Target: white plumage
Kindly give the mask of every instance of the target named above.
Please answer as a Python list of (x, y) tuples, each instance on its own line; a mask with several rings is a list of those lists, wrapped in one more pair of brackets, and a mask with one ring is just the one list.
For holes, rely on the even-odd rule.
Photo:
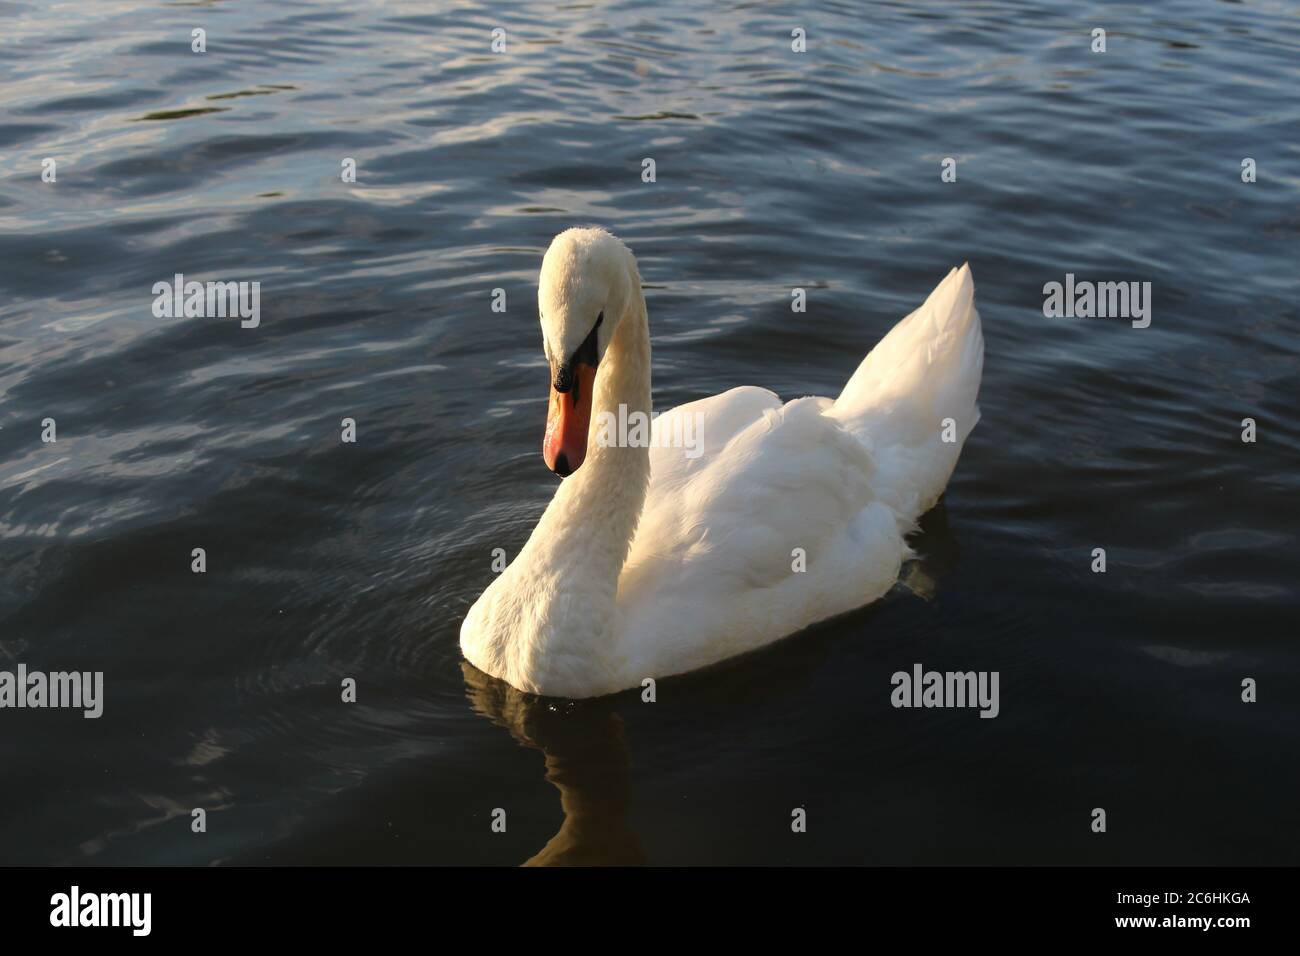
[[(597, 696), (702, 667), (750, 650), (875, 600), (889, 590), (909, 552), (904, 537), (941, 494), (978, 415), (976, 400), (983, 364), (983, 342), (970, 269), (952, 269), (922, 306), (897, 325), (866, 357), (836, 400), (808, 396), (783, 404), (772, 391), (744, 386), (673, 409), (656, 419), (651, 447), (607, 447), (597, 443), (594, 426), (584, 464), (563, 482), (523, 550), (476, 602), (460, 629), (463, 653), (474, 666), (527, 692), (568, 697)], [(556, 237), (544, 260), (538, 291), (546, 351), (557, 363), (574, 352), (602, 311), (593, 421), (602, 412), (649, 410), (649, 338), (639, 277), (630, 251), (603, 229), (571, 229)], [(676, 416), (691, 416), (702, 446), (697, 458), (663, 440), (683, 425)], [(799, 548), (807, 570), (797, 570)]]

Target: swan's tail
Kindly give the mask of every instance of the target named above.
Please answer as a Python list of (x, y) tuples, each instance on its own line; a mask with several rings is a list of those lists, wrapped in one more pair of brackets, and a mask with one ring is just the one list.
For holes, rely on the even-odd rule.
[(965, 264), (939, 283), (922, 306), (897, 324), (865, 358), (828, 412), (869, 446), (877, 464), (871, 485), (879, 500), (891, 507), (906, 525), (914, 521), (933, 505), (945, 488), (966, 439), (980, 417), (976, 401), (983, 368), (983, 335), (974, 302), (974, 284), (969, 266)]

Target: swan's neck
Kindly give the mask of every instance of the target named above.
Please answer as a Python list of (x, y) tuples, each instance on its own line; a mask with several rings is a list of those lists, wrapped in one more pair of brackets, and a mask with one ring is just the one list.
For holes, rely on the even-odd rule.
[(610, 653), (618, 582), (645, 499), (651, 469), (647, 444), (601, 443), (599, 423), (607, 412), (615, 421), (635, 421), (634, 413), (643, 413), (648, 424), (651, 409), (650, 348), (647, 317), (638, 274), (632, 265), (634, 296), (599, 366), (594, 392), (590, 434), (585, 462), (561, 484), (516, 563), (530, 580), (529, 590), (538, 604), (530, 610), (540, 625), (526, 653), (536, 668), (548, 659), (562, 661), (568, 654), (582, 657), (588, 667), (599, 673), (601, 659)]
[(644, 300), (638, 291), (632, 308), (621, 322), (601, 362), (595, 385), (588, 449), (582, 466), (561, 484), (533, 535), (555, 545), (552, 560), (582, 567), (584, 576), (603, 575), (610, 583), (611, 598), (643, 505), (649, 474), (649, 452), (646, 446), (625, 447), (617, 443), (601, 445), (599, 423), (609, 414), (614, 422), (632, 420), (634, 411), (649, 417), (651, 404), (650, 349)]

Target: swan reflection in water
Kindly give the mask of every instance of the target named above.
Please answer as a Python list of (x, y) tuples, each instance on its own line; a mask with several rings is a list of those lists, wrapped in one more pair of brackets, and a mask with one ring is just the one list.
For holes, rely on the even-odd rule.
[(474, 710), (508, 731), (519, 743), (544, 753), (547, 780), (559, 790), (564, 823), (550, 841), (523, 866), (604, 865), (637, 865), (645, 863), (645, 853), (627, 818), (630, 795), (630, 754), (626, 744), (622, 719), (616, 711), (615, 697), (568, 701), (526, 694), (462, 661), (467, 696)]

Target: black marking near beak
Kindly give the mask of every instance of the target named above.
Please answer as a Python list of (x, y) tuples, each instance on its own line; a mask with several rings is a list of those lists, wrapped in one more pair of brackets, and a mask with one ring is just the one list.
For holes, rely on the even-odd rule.
[[(573, 355), (559, 366), (556, 372), (553, 386), (556, 392), (567, 393), (575, 386), (577, 380), (574, 374), (574, 367), (580, 363), (596, 369), (598, 363), (597, 331), (603, 320), (603, 310), (599, 315), (589, 334)], [(572, 399), (576, 402), (579, 396), (575, 394)]]

